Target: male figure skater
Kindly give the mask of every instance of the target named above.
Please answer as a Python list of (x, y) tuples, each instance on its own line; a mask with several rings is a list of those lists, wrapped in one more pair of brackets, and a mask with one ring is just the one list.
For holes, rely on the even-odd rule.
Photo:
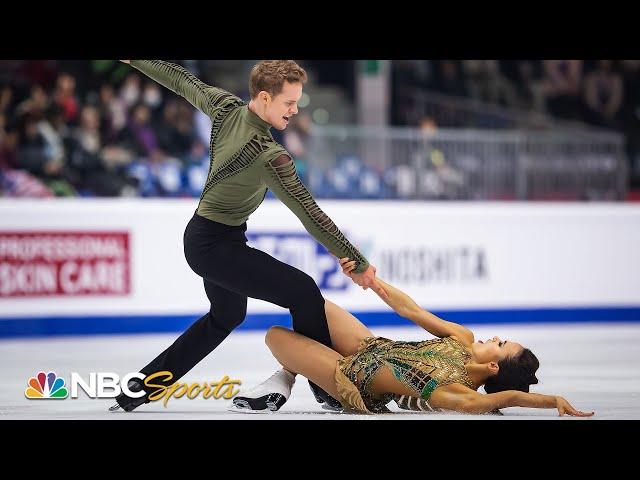
[[(297, 175), (291, 155), (273, 139), (269, 128), (284, 130), (298, 110), (297, 104), (307, 79), (306, 73), (296, 62), (289, 60), (262, 61), (252, 68), (249, 84), (251, 100), (248, 104), (230, 92), (205, 84), (179, 65), (157, 60), (122, 60), (184, 98), (211, 118), (210, 169), (198, 206), (184, 233), (184, 253), (190, 268), (203, 279), (205, 291), (211, 304), (210, 310), (193, 324), (170, 346), (140, 371), (146, 375), (160, 371), (170, 371), (173, 376), (165, 385), (174, 383), (217, 347), (246, 317), (247, 296), (263, 300), (290, 309), (294, 330), (327, 346), (332, 346), (327, 323), (323, 296), (312, 278), (303, 272), (245, 244), (246, 219), (260, 206), (269, 188), (299, 218), (308, 232), (338, 258), (348, 257), (358, 261), (353, 280), (364, 289), (371, 288), (385, 296), (385, 292), (375, 279), (375, 268), (345, 237), (334, 223), (318, 206)], [(262, 396), (244, 399), (244, 407), (254, 410), (277, 410), (286, 402), (295, 378), (282, 370), (260, 385)], [(139, 399), (120, 394), (112, 410), (119, 408), (129, 411), (148, 401), (149, 390)], [(339, 402), (310, 382), (317, 400), (339, 407)], [(145, 390), (142, 383), (133, 378), (128, 387), (133, 391)]]

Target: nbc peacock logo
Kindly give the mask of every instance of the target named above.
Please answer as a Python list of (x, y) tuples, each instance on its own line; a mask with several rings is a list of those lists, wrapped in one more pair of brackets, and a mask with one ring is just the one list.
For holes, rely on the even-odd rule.
[(31, 399), (64, 399), (68, 397), (68, 392), (63, 378), (57, 377), (55, 372), (51, 372), (47, 373), (40, 371), (36, 377), (31, 377), (28, 382), (28, 387), (25, 391), (26, 398)]

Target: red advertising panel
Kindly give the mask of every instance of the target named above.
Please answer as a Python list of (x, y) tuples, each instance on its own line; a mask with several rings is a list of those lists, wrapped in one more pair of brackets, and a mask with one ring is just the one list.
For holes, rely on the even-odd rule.
[(127, 295), (130, 291), (130, 271), (129, 232), (95, 231), (40, 231), (6, 232), (0, 231), (0, 298), (13, 297), (100, 295)]

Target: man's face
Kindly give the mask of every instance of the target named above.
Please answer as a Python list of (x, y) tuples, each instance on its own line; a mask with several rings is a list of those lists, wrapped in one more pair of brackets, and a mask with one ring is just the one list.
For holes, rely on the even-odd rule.
[(273, 98), (269, 94), (265, 107), (264, 114), (268, 123), (278, 130), (284, 130), (288, 125), (293, 115), (298, 114), (298, 102), (302, 95), (302, 86), (301, 82), (291, 83), (285, 81), (282, 91)]

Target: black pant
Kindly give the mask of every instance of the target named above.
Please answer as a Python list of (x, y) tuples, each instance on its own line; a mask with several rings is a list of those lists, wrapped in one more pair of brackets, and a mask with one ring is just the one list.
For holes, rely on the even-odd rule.
[(190, 370), (220, 344), (245, 319), (248, 297), (264, 300), (289, 309), (293, 319), (294, 330), (327, 346), (332, 347), (324, 307), (324, 299), (317, 285), (309, 275), (272, 257), (264, 252), (247, 246), (246, 223), (240, 226), (229, 226), (209, 220), (195, 214), (188, 224), (184, 234), (184, 250), (187, 261), (192, 270), (204, 279), (204, 287), (211, 304), (210, 311), (194, 323), (169, 347), (140, 371), (146, 375), (161, 371), (170, 371), (174, 376), (167, 384), (173, 383)]

